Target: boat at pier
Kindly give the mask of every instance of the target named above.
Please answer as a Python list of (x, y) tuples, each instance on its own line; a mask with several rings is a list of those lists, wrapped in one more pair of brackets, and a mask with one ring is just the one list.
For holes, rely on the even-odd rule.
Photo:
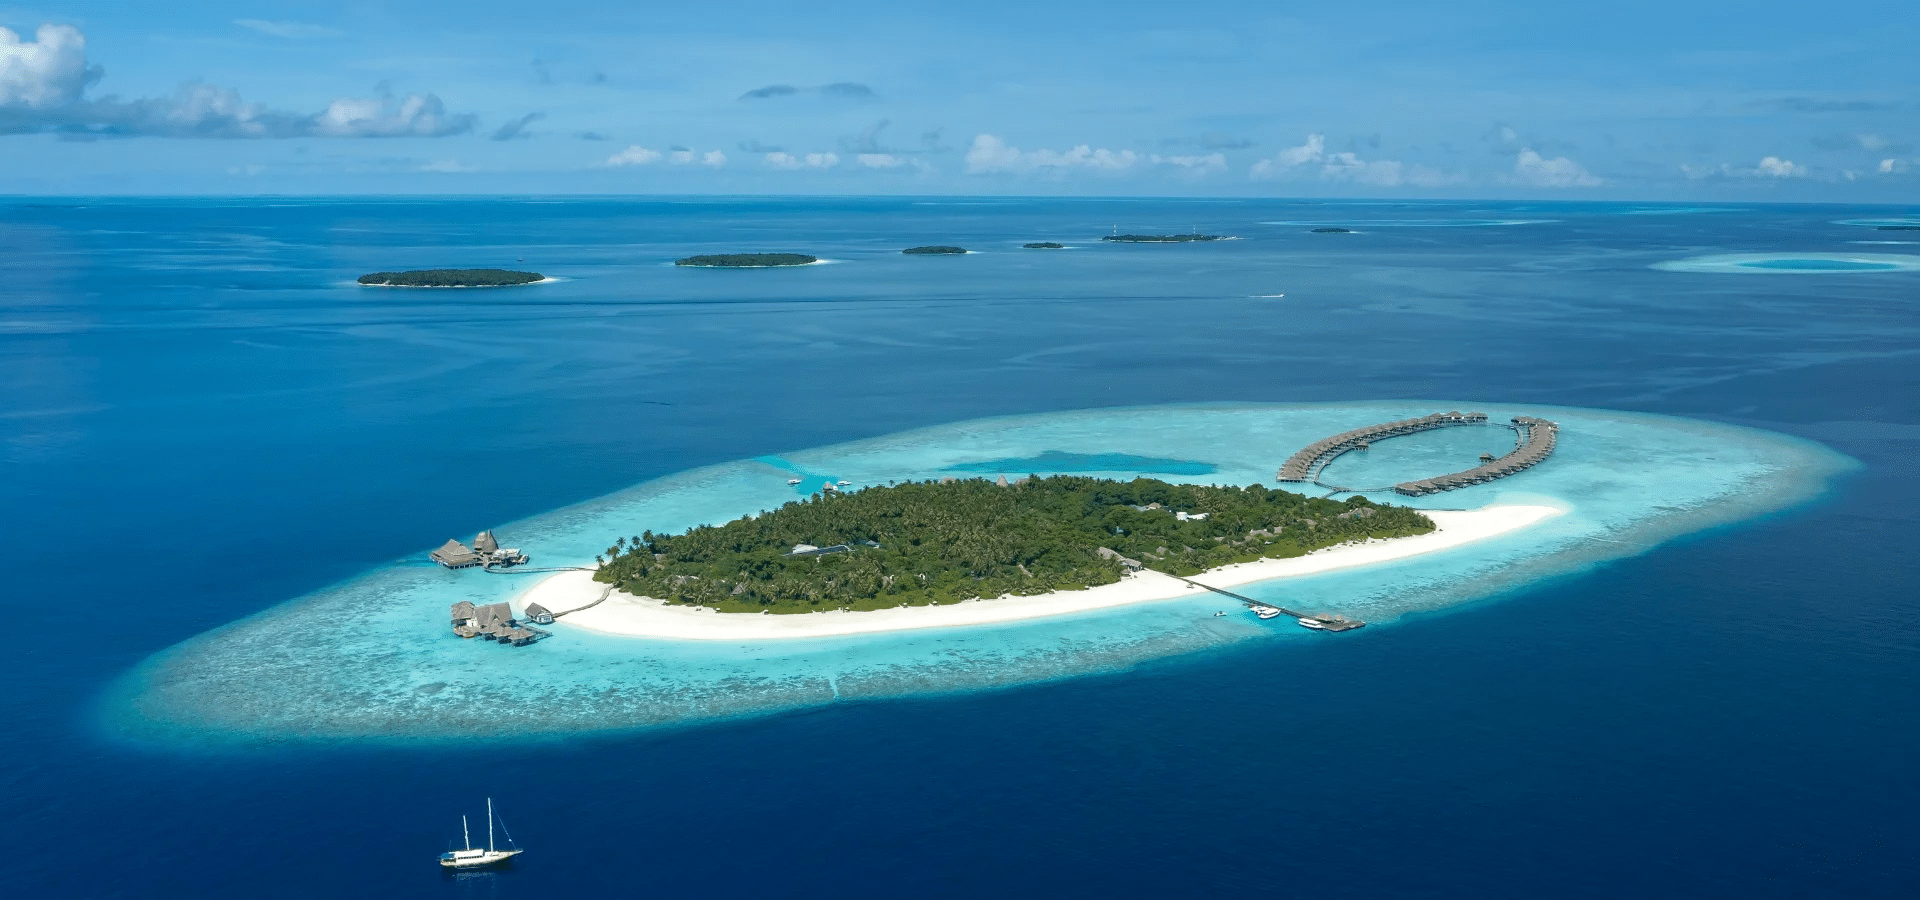
[(1283, 611), (1275, 607), (1260, 605), (1256, 605), (1250, 607), (1260, 619), (1271, 619), (1282, 615)]
[(524, 851), (513, 845), (511, 834), (507, 834), (510, 849), (496, 849), (494, 841), (494, 815), (490, 797), (487, 802), (488, 812), (488, 835), (487, 848), (472, 848), (466, 817), (462, 816), (463, 841), (464, 849), (449, 851), (440, 855), (440, 863), (444, 868), (457, 870), (486, 868), (503, 865)]

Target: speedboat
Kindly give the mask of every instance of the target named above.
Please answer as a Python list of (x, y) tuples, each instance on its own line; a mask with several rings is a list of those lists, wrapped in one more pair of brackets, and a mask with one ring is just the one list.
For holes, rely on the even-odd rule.
[(1298, 624), (1306, 628), (1314, 630), (1327, 630), (1326, 626), (1318, 620), (1302, 617), (1297, 620)]
[(848, 486), (852, 484), (852, 482), (848, 480), (842, 480), (838, 481), (838, 486)]
[(1276, 608), (1268, 606), (1256, 606), (1252, 608), (1260, 619), (1269, 619), (1274, 618), (1282, 614), (1282, 611)]
[(790, 486), (796, 486), (802, 483), (802, 479), (796, 478), (787, 480), (787, 484)]

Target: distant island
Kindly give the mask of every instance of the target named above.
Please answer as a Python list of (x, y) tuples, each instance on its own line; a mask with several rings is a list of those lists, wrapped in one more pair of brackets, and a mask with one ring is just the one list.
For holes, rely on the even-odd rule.
[(1022, 245), (1024, 249), (1064, 249), (1065, 245), (1054, 242), (1030, 242)]
[(483, 269), (442, 269), (371, 273), (359, 277), (358, 284), (374, 286), (430, 287), (495, 287), (527, 284), (543, 281), (544, 277), (539, 273), (487, 268)]
[(1353, 541), (1425, 534), (1435, 530), (1434, 521), (1409, 508), (1377, 504), (1360, 496), (1338, 502), (1255, 485), (1247, 488), (1174, 484), (1146, 477), (1123, 482), (1078, 475), (993, 482), (982, 479), (910, 482), (843, 493), (829, 489), (768, 512), (673, 535), (647, 533), (614, 541), (593, 579), (634, 595), (734, 612), (804, 613), (824, 609), (936, 605), (1006, 595), (1036, 595), (1118, 582), (1126, 571), (1142, 566), (1177, 575), (1195, 574), (1232, 563), (1295, 556)]
[(1311, 233), (1336, 234), (1346, 234), (1353, 233), (1350, 229), (1338, 227), (1320, 227), (1311, 229)]
[(1895, 224), (1893, 225), (1882, 225), (1877, 227), (1877, 230), (1886, 231), (1920, 231), (1920, 224)]
[(719, 254), (690, 256), (676, 261), (675, 266), (704, 267), (779, 267), (807, 265), (818, 262), (818, 258), (810, 255), (793, 253), (745, 253), (741, 254)]
[(911, 247), (901, 251), (905, 254), (914, 255), (956, 255), (969, 253), (966, 249), (957, 246), (937, 245)]
[(1168, 243), (1213, 241), (1222, 240), (1226, 236), (1216, 235), (1196, 234), (1156, 235), (1117, 234), (1102, 237), (1101, 241), (1129, 243)]

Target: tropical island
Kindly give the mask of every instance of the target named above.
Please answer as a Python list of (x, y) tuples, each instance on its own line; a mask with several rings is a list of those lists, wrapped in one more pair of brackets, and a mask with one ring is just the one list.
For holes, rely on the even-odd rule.
[(437, 269), (370, 273), (359, 277), (358, 284), (373, 286), (418, 287), (495, 287), (528, 284), (543, 281), (545, 277), (538, 273), (490, 268), (475, 269)]
[(1065, 245), (1060, 243), (1052, 242), (1030, 242), (1022, 245), (1024, 249), (1064, 249)]
[(1101, 237), (1101, 241), (1128, 243), (1167, 243), (1200, 242), (1223, 240), (1225, 235), (1188, 234), (1158, 235), (1124, 234), (1115, 234)]
[(1920, 224), (1893, 224), (1891, 225), (1879, 225), (1876, 230), (1887, 231), (1920, 231)]
[(698, 267), (721, 267), (744, 268), (800, 266), (819, 262), (818, 258), (810, 255), (794, 253), (738, 253), (726, 254), (695, 255), (677, 260), (675, 266)]
[(937, 245), (911, 247), (903, 250), (903, 254), (916, 255), (959, 255), (969, 253), (966, 249), (957, 246)]
[(1311, 229), (1311, 233), (1326, 234), (1349, 234), (1354, 232), (1350, 229), (1339, 227), (1318, 227)]
[(1117, 583), (1131, 570), (1144, 567), (1176, 575), (1191, 575), (1230, 564), (1301, 556), (1318, 549), (1359, 541), (1412, 536), (1435, 531), (1434, 521), (1410, 508), (1378, 504), (1359, 496), (1341, 502), (1267, 488), (1180, 485), (1143, 477), (1126, 482), (1080, 476), (1056, 476), (995, 483), (980, 479), (908, 482), (845, 493), (829, 489), (770, 511), (673, 535), (651, 533), (618, 539), (601, 558), (592, 579), (631, 595), (728, 612), (799, 613), (951, 604), (975, 599), (1046, 594)]

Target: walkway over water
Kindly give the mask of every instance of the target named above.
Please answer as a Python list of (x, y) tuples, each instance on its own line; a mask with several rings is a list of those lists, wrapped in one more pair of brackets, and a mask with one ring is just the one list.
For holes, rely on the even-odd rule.
[[(1275, 475), (1282, 482), (1309, 482), (1331, 489), (1333, 494), (1345, 492), (1363, 493), (1385, 491), (1389, 488), (1352, 488), (1322, 483), (1318, 477), (1328, 464), (1348, 451), (1368, 449), (1373, 441), (1452, 426), (1488, 424), (1486, 413), (1455, 411), (1389, 422), (1346, 432), (1312, 443), (1289, 458)], [(1530, 416), (1515, 416), (1509, 426), (1519, 434), (1515, 448), (1497, 460), (1485, 455), (1481, 466), (1446, 475), (1400, 483), (1390, 489), (1405, 496), (1417, 496), (1483, 483), (1522, 471), (1545, 460), (1557, 446), (1558, 423)]]

